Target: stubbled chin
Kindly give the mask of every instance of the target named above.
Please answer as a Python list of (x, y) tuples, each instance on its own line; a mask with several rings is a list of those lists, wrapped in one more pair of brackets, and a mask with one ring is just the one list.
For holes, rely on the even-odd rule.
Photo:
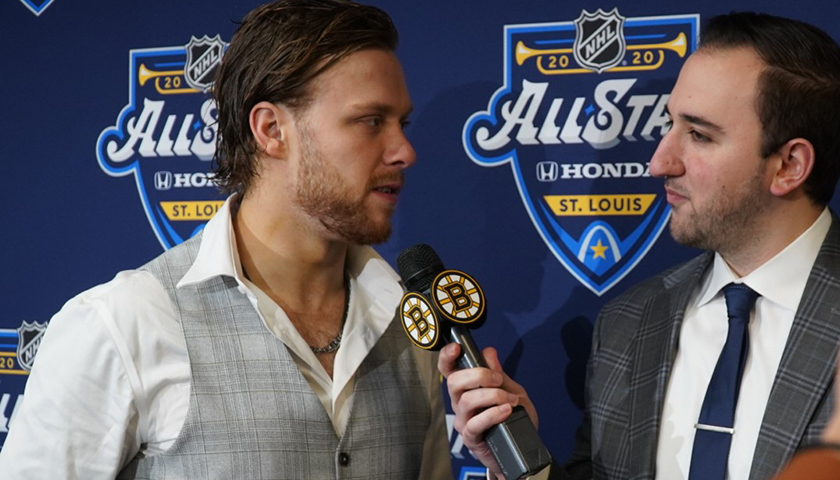
[(694, 226), (689, 223), (689, 220), (676, 216), (672, 212), (672, 216), (669, 223), (669, 231), (674, 241), (682, 245), (693, 247), (695, 245), (697, 232), (690, 229)]

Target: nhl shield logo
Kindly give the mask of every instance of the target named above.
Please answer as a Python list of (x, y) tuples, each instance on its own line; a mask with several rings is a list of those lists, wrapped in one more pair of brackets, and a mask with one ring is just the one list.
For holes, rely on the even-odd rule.
[(186, 46), (185, 77), (186, 83), (196, 90), (205, 91), (212, 85), (225, 48), (225, 43), (221, 40), (219, 34), (212, 38), (212, 39), (205, 35), (200, 40), (193, 36), (190, 41)]
[(582, 284), (599, 296), (623, 279), (648, 252), (664, 228), (670, 215), (661, 180), (650, 177), (649, 160), (669, 126), (666, 108), (669, 92), (687, 55), (696, 48), (699, 15), (624, 18), (615, 10), (608, 13), (599, 10), (594, 15), (584, 11), (576, 21), (505, 26), (504, 83), (491, 97), (486, 110), (473, 113), (463, 127), (463, 146), (472, 161), (484, 167), (510, 165), (523, 205), (538, 232), (559, 262)]
[(38, 322), (29, 323), (24, 321), (21, 326), (17, 329), (18, 335), (17, 356), (19, 365), (26, 371), (31, 370), (44, 333), (48, 323), (36, 323)]
[(591, 69), (600, 73), (607, 69), (616, 65), (624, 59), (626, 48), (623, 28), (625, 19), (615, 8), (607, 14), (600, 9), (594, 13), (590, 13), (584, 10), (575, 22), (576, 33), (573, 50), (575, 59), (581, 66)]
[(98, 138), (96, 151), (99, 164), (103, 171), (113, 177), (134, 175), (139, 196), (150, 224), (162, 246), (167, 249), (179, 244), (198, 233), (225, 201), (212, 177), (210, 164), (214, 155), (217, 132), (217, 112), (215, 102), (207, 94), (226, 45), (217, 36), (210, 38), (206, 35), (198, 40), (194, 35), (188, 45), (130, 50), (129, 99), (113, 126), (105, 128)]

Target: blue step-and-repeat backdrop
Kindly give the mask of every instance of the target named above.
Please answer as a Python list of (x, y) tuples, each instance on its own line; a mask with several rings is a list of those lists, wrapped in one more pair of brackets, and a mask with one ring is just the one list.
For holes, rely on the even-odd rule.
[[(631, 0), (563, 2), (556, 0), (375, 2), (394, 18), (401, 36), (399, 51), (415, 107), (407, 132), (418, 153), (418, 163), (409, 172), (395, 222), (394, 236), (377, 250), (392, 263), (401, 249), (419, 242), (433, 245), (448, 267), (467, 271), (481, 283), (488, 298), (489, 318), (475, 336), (478, 344), (498, 348), (507, 371), (527, 387), (540, 413), (540, 431), (551, 452), (562, 461), (569, 456), (583, 403), (583, 384), (593, 323), (601, 305), (633, 284), (697, 253), (674, 243), (666, 232), (669, 213), (660, 180), (650, 177), (647, 164), (665, 128), (664, 106), (681, 65), (696, 46), (704, 19), (735, 9), (761, 11), (809, 21), (840, 39), (840, 4), (759, 0), (662, 2)], [(0, 5), (0, 158), (7, 179), (0, 190), (3, 276), (0, 316), (0, 449), (12, 422), (45, 327), (67, 299), (123, 270), (140, 265), (198, 232), (223, 201), (208, 173), (216, 140), (212, 105), (202, 90), (201, 72), (221, 55), (239, 20), (260, 2), (256, 0), (207, 0), (199, 2), (76, 0), (5, 0)], [(450, 442), (455, 478), (481, 478), (483, 474), (450, 424)]]

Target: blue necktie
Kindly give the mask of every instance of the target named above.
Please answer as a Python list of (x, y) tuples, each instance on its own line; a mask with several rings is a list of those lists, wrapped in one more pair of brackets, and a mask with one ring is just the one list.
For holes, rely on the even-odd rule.
[(726, 342), (721, 353), (707, 389), (697, 425), (690, 466), (689, 480), (724, 480), (726, 476), (729, 452), (732, 437), (735, 411), (740, 387), (741, 377), (748, 352), (749, 341), (747, 329), (752, 308), (758, 294), (745, 285), (732, 283), (723, 288), (726, 300), (729, 326)]

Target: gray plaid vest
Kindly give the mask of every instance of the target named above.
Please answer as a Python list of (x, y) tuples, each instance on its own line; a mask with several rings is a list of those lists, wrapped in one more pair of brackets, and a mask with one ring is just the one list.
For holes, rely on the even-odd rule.
[(175, 286), (191, 266), (198, 251), (201, 234), (141, 267), (157, 277), (172, 299), (188, 347), (191, 375), (188, 415), (177, 439), (168, 451), (151, 457), (136, 456), (119, 474), (120, 479), (219, 479), (231, 480), (284, 479), (292, 480), (315, 479), (414, 479), (419, 475), (425, 435), (430, 423), (430, 409), (426, 391), (408, 342), (396, 321), (391, 324), (356, 372), (354, 406), (344, 435), (339, 439), (323, 407), (296, 366), (284, 344), (269, 332), (233, 277), (215, 277), (177, 290)]

